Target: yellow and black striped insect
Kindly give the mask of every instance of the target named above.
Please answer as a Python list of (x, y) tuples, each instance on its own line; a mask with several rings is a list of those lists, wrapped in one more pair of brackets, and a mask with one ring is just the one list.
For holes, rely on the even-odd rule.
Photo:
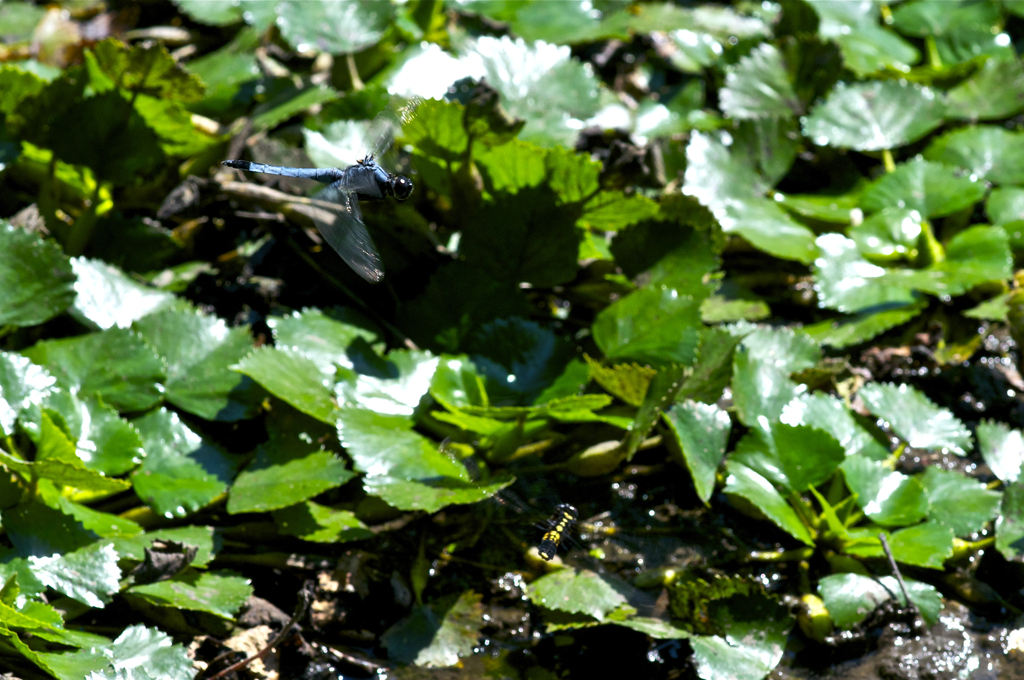
[(553, 559), (559, 546), (578, 518), (578, 511), (571, 505), (563, 503), (556, 506), (553, 515), (548, 521), (548, 528), (537, 548), (538, 553), (543, 560), (548, 561)]

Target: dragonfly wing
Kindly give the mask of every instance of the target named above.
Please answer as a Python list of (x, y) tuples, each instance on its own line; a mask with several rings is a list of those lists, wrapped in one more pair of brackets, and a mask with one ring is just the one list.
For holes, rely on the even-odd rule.
[(371, 122), (367, 132), (366, 141), (367, 154), (378, 158), (391, 147), (398, 132), (414, 118), (417, 109), (423, 100), (418, 97), (414, 97), (409, 100), (408, 104), (396, 113), (389, 110), (383, 110)]
[(320, 233), (348, 265), (367, 281), (377, 283), (383, 279), (384, 273), (379, 254), (363, 221), (357, 198), (354, 193), (346, 191), (336, 182), (316, 194), (313, 199), (318, 202), (313, 213), (313, 219)]
[(366, 154), (376, 158), (381, 156), (390, 148), (401, 125), (399, 117), (393, 112), (389, 110), (383, 110), (371, 122), (367, 130), (366, 141)]

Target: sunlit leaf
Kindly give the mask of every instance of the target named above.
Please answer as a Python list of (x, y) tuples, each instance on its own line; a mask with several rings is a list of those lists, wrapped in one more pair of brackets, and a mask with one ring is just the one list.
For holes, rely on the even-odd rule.
[(375, 44), (381, 39), (394, 11), (390, 2), (380, 0), (354, 3), (331, 0), (325, 2), (309, 3), (292, 1), (281, 3), (277, 10), (276, 24), (284, 38), (299, 52), (321, 51), (333, 54), (349, 54), (361, 51)]
[(94, 394), (121, 411), (139, 411), (152, 407), (162, 399), (162, 382), (165, 377), (165, 365), (149, 345), (137, 334), (127, 329), (113, 328), (108, 330), (64, 339), (42, 341), (23, 351), (25, 356), (48, 370), (57, 380), (58, 386), (85, 395)]
[(322, 543), (337, 543), (372, 538), (375, 534), (371, 531), (349, 510), (338, 510), (309, 501), (273, 511), (273, 517), (281, 534), (295, 536), (307, 541)]
[(247, 328), (229, 328), (222, 320), (189, 310), (177, 311), (168, 310), (152, 314), (136, 322), (134, 328), (167, 363), (166, 400), (184, 410), (209, 420), (236, 421), (253, 415), (260, 393), (250, 380), (229, 369), (230, 365), (244, 357), (252, 349), (252, 340)]
[(865, 190), (861, 205), (865, 210), (873, 212), (888, 207), (916, 210), (925, 217), (937, 217), (954, 213), (979, 201), (985, 196), (986, 190), (984, 183), (957, 173), (955, 169), (938, 163), (922, 160), (914, 160), (898, 166), (894, 172), (886, 174)]
[(577, 614), (585, 614), (600, 620), (626, 602), (626, 598), (600, 575), (588, 570), (561, 569), (546, 575), (530, 584), (527, 596), (533, 604), (549, 609)]
[(72, 258), (71, 263), (77, 279), (74, 286), (77, 295), (70, 313), (85, 324), (95, 329), (104, 330), (114, 327), (127, 328), (132, 322), (160, 309), (184, 305), (170, 293), (143, 285), (131, 279), (118, 269), (101, 261), (84, 258)]
[(98, 543), (66, 554), (41, 557), (28, 557), (29, 563), (35, 576), (45, 585), (71, 598), (91, 607), (101, 608), (111, 601), (111, 596), (120, 590), (121, 572), (117, 565), (118, 556), (111, 545)]
[(720, 91), (720, 102), (724, 112), (734, 119), (753, 119), (765, 117), (787, 117), (799, 111), (800, 104), (793, 89), (780, 53), (768, 43), (763, 43), (738, 62), (726, 75), (725, 87)]
[[(848, 628), (865, 619), (875, 607), (895, 597), (903, 605), (907, 605), (902, 596), (900, 586), (895, 577), (891, 576), (871, 577), (858, 574), (846, 573), (825, 576), (819, 581), (818, 590), (834, 622), (842, 628)], [(933, 625), (937, 620), (942, 606), (940, 593), (933, 586), (903, 576), (908, 596), (917, 607), (928, 624)]]
[(484, 624), (484, 609), (480, 603), (481, 596), (470, 589), (460, 594), (453, 594), (436, 600), (428, 605), (417, 607), (411, 615), (395, 624), (382, 635), (381, 642), (388, 650), (389, 656), (400, 662), (428, 668), (445, 668), (458, 665), (460, 658), (470, 656), (474, 650)]
[(947, 449), (959, 455), (965, 455), (972, 447), (970, 432), (948, 409), (938, 407), (922, 393), (908, 384), (872, 383), (864, 387), (858, 394), (871, 412), (890, 423), (894, 431), (912, 447), (924, 449)]
[(1002, 556), (1009, 561), (1018, 562), (1024, 561), (1024, 484), (1019, 480), (1008, 485), (1004, 491), (999, 514), (995, 524), (996, 539), (995, 546)]
[(857, 494), (856, 502), (868, 517), (879, 524), (890, 526), (903, 526), (916, 523), (925, 517), (928, 509), (928, 499), (922, 484), (916, 477), (911, 477), (888, 469), (882, 464), (862, 456), (849, 457), (841, 466), (847, 483), (853, 493)]
[(817, 145), (868, 151), (896, 148), (918, 140), (942, 123), (943, 102), (934, 91), (914, 84), (902, 84), (896, 81), (886, 80), (848, 85), (841, 82), (824, 102), (802, 119), (804, 133)]
[(835, 232), (821, 235), (816, 241), (820, 256), (814, 261), (815, 286), (820, 306), (850, 313), (881, 305), (902, 306), (913, 301), (914, 297), (910, 290), (883, 283), (886, 270), (869, 262), (861, 255), (855, 242)]
[(57, 380), (44, 368), (33, 363), (26, 357), (11, 353), (0, 351), (0, 430), (9, 435), (13, 433), (14, 425), (19, 414), (22, 410), (34, 405), (38, 406), (54, 389)]
[(183, 517), (202, 508), (226, 490), (238, 467), (238, 461), (188, 427), (175, 413), (162, 408), (133, 421), (142, 438), (146, 457), (142, 467), (133, 474), (132, 481), (136, 494), (157, 513), (166, 517)]
[(1009, 428), (1006, 424), (992, 420), (986, 420), (979, 423), (977, 427), (977, 434), (980, 452), (982, 456), (994, 475), (1008, 485), (1017, 481), (1024, 466), (1024, 438), (1019, 430)]
[(929, 160), (964, 169), (979, 179), (987, 180), (997, 184), (1024, 184), (1024, 134), (1010, 131), (995, 125), (978, 125), (955, 130), (935, 138), (924, 151), (924, 157)]
[(967, 536), (982, 529), (988, 521), (995, 519), (999, 509), (1001, 497), (1000, 493), (990, 489), (959, 472), (943, 470), (936, 467), (928, 467), (921, 479), (929, 501), (928, 518), (951, 527), (957, 536)]
[(331, 389), (333, 381), (326, 378), (316, 363), (301, 352), (264, 346), (247, 355), (231, 368), (250, 377), (270, 392), (296, 408), (326, 423), (333, 423), (336, 409)]
[(806, 545), (814, 545), (814, 539), (807, 527), (793, 509), (767, 479), (741, 463), (729, 461), (726, 465), (727, 476), (724, 491), (725, 495), (736, 496), (747, 501), (781, 529)]
[(130, 596), (140, 598), (153, 605), (210, 613), (222, 618), (230, 619), (252, 594), (253, 590), (248, 580), (228, 572), (206, 572), (190, 569), (172, 579), (153, 583), (133, 586), (126, 591)]

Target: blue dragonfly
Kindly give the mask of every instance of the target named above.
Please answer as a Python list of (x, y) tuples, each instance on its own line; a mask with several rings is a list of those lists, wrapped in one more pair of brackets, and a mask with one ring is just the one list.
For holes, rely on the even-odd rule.
[(386, 110), (377, 115), (370, 124), (366, 137), (367, 151), (363, 158), (352, 165), (344, 168), (304, 168), (270, 165), (241, 160), (224, 160), (222, 165), (246, 171), (314, 180), (329, 185), (313, 196), (314, 206), (311, 215), (320, 233), (348, 265), (368, 282), (377, 283), (383, 279), (384, 272), (379, 253), (363, 221), (359, 200), (381, 200), (390, 197), (403, 201), (410, 197), (415, 186), (408, 177), (390, 173), (379, 164), (377, 159), (390, 148), (403, 123), (408, 123), (418, 102), (414, 101), (402, 110), (401, 118), (393, 112)]

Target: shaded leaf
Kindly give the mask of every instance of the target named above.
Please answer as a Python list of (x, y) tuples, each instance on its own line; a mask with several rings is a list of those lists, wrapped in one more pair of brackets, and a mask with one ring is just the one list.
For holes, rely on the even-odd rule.
[(692, 477), (697, 494), (703, 502), (708, 503), (714, 490), (717, 468), (724, 457), (731, 426), (729, 415), (715, 404), (706, 404), (690, 401), (686, 401), (674, 405), (664, 412), (664, 417), (677, 443), (684, 462)]
[(29, 326), (43, 323), (68, 308), (75, 299), (75, 277), (69, 260), (55, 243), (43, 240), (37, 236), (0, 220), (0, 290), (4, 291), (4, 303), (0, 307), (0, 326), (11, 324), (19, 326)]

